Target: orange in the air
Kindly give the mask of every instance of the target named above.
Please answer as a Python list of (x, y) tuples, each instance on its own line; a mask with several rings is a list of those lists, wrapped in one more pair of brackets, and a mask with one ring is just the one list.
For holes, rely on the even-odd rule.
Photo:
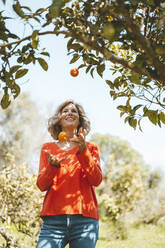
[(58, 140), (62, 142), (67, 141), (67, 137), (66, 133), (62, 131), (63, 132), (60, 132), (58, 136)]
[(78, 76), (79, 72), (78, 68), (72, 68), (70, 71), (71, 76), (75, 77)]

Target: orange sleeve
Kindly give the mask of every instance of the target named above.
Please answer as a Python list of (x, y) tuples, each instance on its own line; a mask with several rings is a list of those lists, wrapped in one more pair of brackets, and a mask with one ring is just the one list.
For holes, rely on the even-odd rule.
[(102, 173), (100, 165), (100, 159), (99, 150), (97, 146), (93, 144), (92, 145), (92, 146), (89, 150), (88, 147), (81, 152), (78, 151), (77, 153), (77, 157), (80, 163), (84, 170), (88, 180), (90, 184), (94, 186), (98, 186), (101, 183), (102, 179)]
[(44, 150), (48, 149), (47, 145), (45, 144), (44, 144), (41, 150), (40, 159), (39, 167), (39, 171), (36, 184), (37, 184), (38, 188), (42, 191), (44, 191), (48, 190), (51, 185), (52, 185), (54, 176), (55, 176), (56, 172), (59, 169), (49, 164), (46, 152)]

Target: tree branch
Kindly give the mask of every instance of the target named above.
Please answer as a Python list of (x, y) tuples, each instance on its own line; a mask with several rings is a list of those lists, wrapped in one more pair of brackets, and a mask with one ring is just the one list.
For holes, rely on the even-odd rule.
[[(151, 61), (155, 68), (156, 70), (154, 71), (158, 73), (157, 74), (154, 79), (159, 81), (160, 82), (165, 86), (165, 67), (159, 60), (155, 54), (154, 50), (153, 49), (150, 44), (150, 41), (143, 36), (139, 27), (134, 22), (130, 16), (128, 11), (123, 1), (124, 0), (117, 0), (119, 7), (120, 5), (120, 10), (119, 10), (125, 18), (125, 24), (127, 31), (133, 33), (135, 38), (136, 38), (139, 43), (144, 50), (149, 60)], [(116, 15), (116, 14), (113, 10), (113, 14)], [(117, 18), (119, 18), (118, 15)]]
[[(24, 41), (29, 40), (31, 39), (32, 35), (30, 35), (24, 38), (10, 43), (6, 43), (0, 44), (0, 48), (3, 47), (7, 47), (11, 46), (15, 44), (19, 44)], [(54, 35), (63, 34), (69, 36), (69, 33), (65, 32), (67, 31), (62, 31), (58, 30), (60, 31), (50, 31), (42, 32), (38, 33), (39, 36), (51, 34), (56, 34)]]

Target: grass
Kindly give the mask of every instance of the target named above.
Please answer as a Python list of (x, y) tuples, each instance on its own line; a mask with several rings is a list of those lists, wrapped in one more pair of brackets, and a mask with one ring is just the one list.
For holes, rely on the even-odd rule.
[[(165, 229), (155, 225), (141, 225), (137, 227), (129, 227), (127, 230), (127, 238), (124, 240), (117, 239), (119, 232), (112, 224), (113, 223), (101, 222), (100, 220), (100, 231), (99, 240), (97, 243), (96, 248), (165, 248)], [(17, 238), (19, 238), (19, 242), (21, 245), (22, 243), (21, 248), (35, 248), (35, 245), (31, 243), (29, 238), (24, 236), (24, 235), (17, 232), (14, 227), (11, 228), (7, 231)], [(0, 248), (4, 247), (3, 244), (6, 244), (5, 243), (2, 237), (0, 237)], [(65, 247), (69, 248), (69, 246)]]
[(138, 227), (129, 227), (127, 230), (127, 237), (125, 240), (121, 240), (115, 239), (114, 241), (114, 228), (112, 224), (104, 223), (100, 223), (100, 239), (97, 244), (96, 248), (165, 248), (165, 230), (160, 227), (153, 225), (141, 225)]

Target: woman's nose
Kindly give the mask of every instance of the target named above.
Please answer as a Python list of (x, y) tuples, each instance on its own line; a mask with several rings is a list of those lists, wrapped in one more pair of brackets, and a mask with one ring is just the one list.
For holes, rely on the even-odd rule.
[(70, 109), (68, 112), (68, 115), (72, 115), (72, 111)]

